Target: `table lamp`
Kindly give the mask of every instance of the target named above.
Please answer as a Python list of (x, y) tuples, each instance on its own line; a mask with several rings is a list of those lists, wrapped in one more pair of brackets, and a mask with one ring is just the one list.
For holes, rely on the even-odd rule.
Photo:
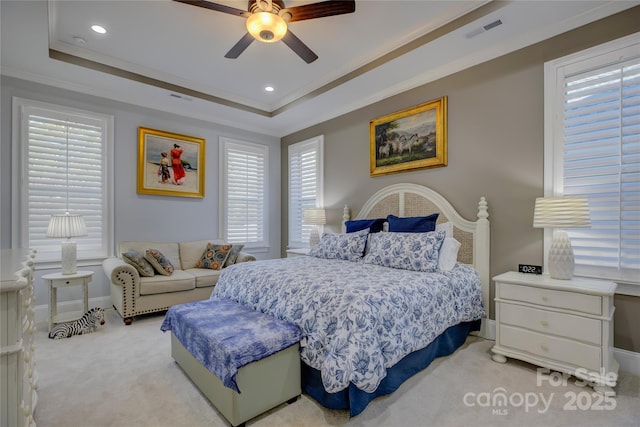
[(579, 196), (562, 196), (558, 197), (542, 197), (536, 199), (535, 204), (533, 227), (538, 228), (554, 228), (553, 238), (549, 253), (549, 257), (547, 265), (550, 277), (554, 279), (570, 280), (573, 276), (575, 263), (573, 250), (567, 233), (562, 229), (571, 228), (585, 228), (590, 227), (590, 218), (588, 202), (587, 198)]
[(326, 224), (326, 216), (324, 208), (309, 208), (304, 211), (303, 220), (303, 224), (308, 224), (313, 226), (311, 231), (309, 240), (310, 248), (315, 247), (319, 242), (320, 238), (319, 234), (318, 225), (322, 225)]
[(66, 238), (61, 245), (61, 254), (62, 274), (72, 274), (76, 273), (76, 243), (70, 239), (73, 237), (86, 236), (87, 232), (84, 220), (81, 215), (70, 215), (68, 212), (63, 215), (52, 215), (49, 222), (47, 232), (47, 237), (54, 238)]

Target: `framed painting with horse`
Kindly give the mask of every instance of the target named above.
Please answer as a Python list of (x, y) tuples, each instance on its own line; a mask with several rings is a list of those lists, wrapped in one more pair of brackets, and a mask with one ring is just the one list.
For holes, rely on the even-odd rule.
[(447, 96), (384, 116), (370, 121), (370, 172), (371, 176), (383, 175), (420, 169), (447, 166)]

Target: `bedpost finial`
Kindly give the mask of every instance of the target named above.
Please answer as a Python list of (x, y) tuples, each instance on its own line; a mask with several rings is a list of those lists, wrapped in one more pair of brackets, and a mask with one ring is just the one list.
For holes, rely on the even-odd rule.
[(488, 204), (486, 201), (486, 197), (482, 196), (478, 204), (478, 212), (477, 217), (480, 219), (487, 219), (489, 215), (488, 212)]

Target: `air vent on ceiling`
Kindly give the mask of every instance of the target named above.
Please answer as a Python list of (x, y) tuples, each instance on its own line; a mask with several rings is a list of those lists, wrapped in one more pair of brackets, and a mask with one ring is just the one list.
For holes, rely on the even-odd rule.
[(490, 30), (497, 27), (498, 26), (502, 25), (504, 23), (499, 19), (496, 20), (483, 26), (473, 30), (466, 34), (465, 37), (469, 39), (474, 37), (482, 33)]
[(181, 99), (187, 101), (192, 101), (193, 99), (184, 95), (179, 94), (175, 93), (170, 93), (170, 96), (176, 98)]
[(488, 24), (483, 26), (484, 30), (487, 31), (488, 31), (500, 25), (502, 25), (502, 21), (499, 19), (497, 20), (492, 22)]

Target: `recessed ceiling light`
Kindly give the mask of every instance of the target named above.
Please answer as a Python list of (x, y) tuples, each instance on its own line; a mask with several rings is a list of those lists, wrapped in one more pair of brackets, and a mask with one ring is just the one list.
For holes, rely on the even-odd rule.
[(270, 86), (267, 86), (263, 89), (268, 92), (273, 92), (275, 90), (274, 87)]
[(95, 24), (97, 25), (92, 25), (91, 28), (94, 32), (101, 34), (105, 34), (107, 31), (103, 26), (99, 25)]

